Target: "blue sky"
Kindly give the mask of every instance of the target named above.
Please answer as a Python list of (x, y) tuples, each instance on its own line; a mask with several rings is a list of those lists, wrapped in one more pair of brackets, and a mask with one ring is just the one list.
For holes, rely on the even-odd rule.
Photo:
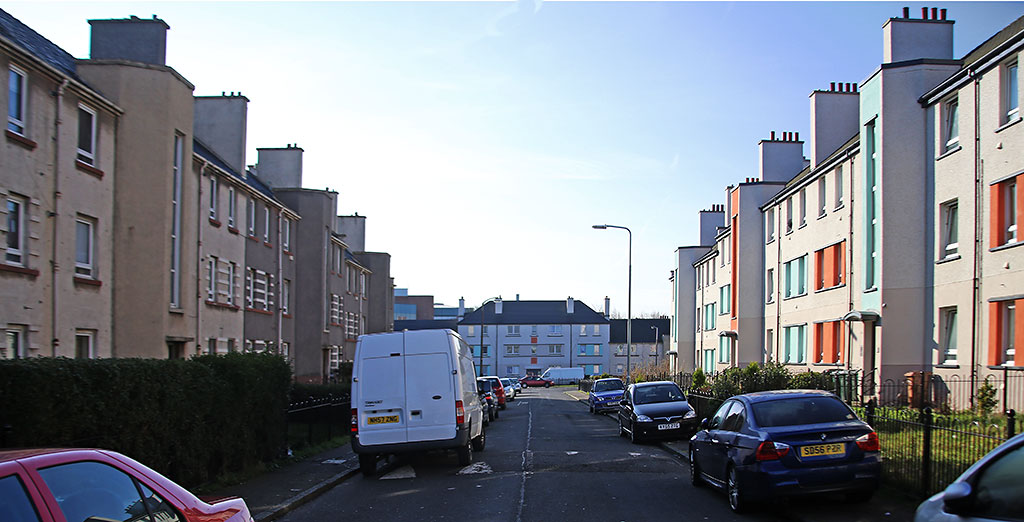
[(562, 299), (570, 295), (598, 309), (609, 295), (615, 312), (626, 313), (627, 236), (624, 231), (591, 229), (597, 222), (629, 226), (633, 232), (633, 313), (670, 312), (670, 275), (675, 247), (697, 243), (696, 211), (724, 201), (724, 186), (757, 175), (757, 143), (773, 130), (809, 133), (808, 94), (833, 82), (861, 82), (882, 62), (882, 24), (908, 6), (916, 19), (922, 6), (946, 8), (955, 25), (955, 54), (959, 58), (1024, 13), (1024, 3), (748, 2), (528, 2), (157, 2), (8, 2), (3, 8), (77, 57), (88, 57), (90, 19), (159, 16), (169, 24), (167, 62), (196, 85), (196, 96), (239, 90), (250, 99), (247, 163), (256, 163), (256, 148), (296, 143), (304, 149), (304, 186), (339, 191), (339, 213), (367, 215), (367, 249), (390, 252), (396, 285), (452, 305), (463, 295), (470, 306), (487, 298)]

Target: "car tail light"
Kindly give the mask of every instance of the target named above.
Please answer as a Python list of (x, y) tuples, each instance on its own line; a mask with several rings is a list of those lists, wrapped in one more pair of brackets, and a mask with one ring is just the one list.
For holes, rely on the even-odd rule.
[(880, 445), (878, 436), (876, 432), (873, 431), (856, 439), (856, 443), (859, 448), (864, 451), (880, 451)]
[(358, 433), (358, 410), (355, 408), (351, 408), (351, 433)]
[(773, 441), (763, 441), (756, 450), (755, 457), (757, 461), (763, 461), (778, 460), (784, 456), (789, 452), (790, 448), (788, 444), (772, 442)]
[(460, 425), (465, 423), (465, 413), (462, 400), (458, 400), (455, 402), (456, 416), (456, 423)]

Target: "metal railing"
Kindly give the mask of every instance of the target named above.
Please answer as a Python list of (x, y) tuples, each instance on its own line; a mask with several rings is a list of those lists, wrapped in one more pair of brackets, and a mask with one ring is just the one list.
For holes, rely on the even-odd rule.
[(287, 412), (288, 434), (289, 447), (293, 449), (317, 444), (348, 433), (351, 420), (350, 397), (346, 395), (337, 397), (331, 396), (290, 403)]

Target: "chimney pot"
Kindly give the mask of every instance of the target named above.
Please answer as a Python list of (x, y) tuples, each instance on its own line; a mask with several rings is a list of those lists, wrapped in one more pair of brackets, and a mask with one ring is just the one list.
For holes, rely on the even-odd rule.
[(775, 131), (771, 131), (770, 136), (770, 141), (774, 141), (775, 139)]
[(794, 134), (794, 140), (792, 141), (799, 141), (799, 133), (797, 132), (795, 133)]
[(939, 14), (940, 12), (940, 19), (944, 21), (946, 20), (947, 13), (947, 9), (943, 8), (944, 9), (940, 9)]
[(931, 9), (931, 19), (933, 20), (937, 20), (938, 18), (938, 8), (934, 7), (932, 8)]
[(922, 19), (928, 19), (928, 9), (927, 7), (923, 7), (921, 8), (922, 12)]
[(909, 13), (910, 9), (909, 7), (903, 7), (903, 18), (908, 19), (909, 19), (910, 15)]

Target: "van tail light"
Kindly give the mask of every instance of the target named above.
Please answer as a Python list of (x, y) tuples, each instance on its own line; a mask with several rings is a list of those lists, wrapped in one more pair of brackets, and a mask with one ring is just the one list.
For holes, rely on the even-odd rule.
[(878, 436), (876, 432), (873, 431), (860, 437), (855, 442), (859, 448), (864, 451), (876, 452), (880, 450), (880, 445)]
[(358, 410), (355, 408), (351, 408), (351, 433), (355, 434), (358, 433)]
[(465, 413), (462, 400), (458, 400), (455, 402), (456, 418), (456, 424), (461, 425), (465, 423)]
[(769, 441), (762, 441), (756, 450), (755, 457), (757, 461), (765, 461), (778, 460), (784, 456), (789, 452), (790, 448), (788, 444)]

